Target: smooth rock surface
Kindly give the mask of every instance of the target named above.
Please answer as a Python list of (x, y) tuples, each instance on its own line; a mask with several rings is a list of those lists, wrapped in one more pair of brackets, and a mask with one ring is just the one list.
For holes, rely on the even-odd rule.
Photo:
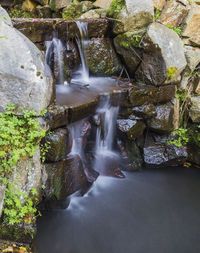
[(94, 3), (95, 6), (103, 9), (108, 9), (113, 1), (114, 0), (96, 0)]
[(0, 23), (3, 22), (7, 24), (8, 25), (13, 26), (12, 23), (12, 22), (6, 10), (0, 6)]
[(200, 96), (196, 96), (198, 97), (192, 97), (191, 100), (191, 106), (189, 110), (189, 115), (190, 117), (193, 122), (198, 123), (200, 122)]
[(0, 217), (1, 217), (4, 200), (5, 194), (5, 186), (2, 184), (0, 184)]
[(0, 108), (5, 109), (6, 105), (10, 103), (15, 104), (18, 112), (20, 112), (25, 109), (28, 110), (35, 110), (38, 116), (43, 109), (45, 109), (49, 105), (52, 98), (52, 78), (45, 75), (45, 68), (43, 58), (41, 53), (35, 45), (30, 41), (22, 34), (14, 28), (8, 25), (1, 21), (0, 26), (0, 32), (2, 36), (5, 36), (5, 38), (1, 38), (0, 43), (0, 59), (1, 57), (0, 66)]
[[(159, 70), (152, 70), (152, 69), (148, 62), (147, 63), (143, 62), (143, 64), (139, 70), (141, 72), (139, 78), (139, 79), (143, 79), (141, 73), (144, 73), (145, 79), (155, 85), (160, 85), (170, 83), (177, 80), (180, 76), (181, 72), (183, 71), (186, 66), (187, 62), (186, 61), (184, 52), (183, 43), (179, 36), (173, 30), (168, 28), (161, 24), (157, 23), (152, 23), (148, 28), (147, 33), (143, 39), (142, 43), (145, 51), (147, 54), (151, 51), (151, 57), (155, 52), (155, 56), (159, 51), (163, 59), (163, 64), (159, 67), (161, 63), (153, 66)], [(161, 78), (156, 78), (160, 76), (156, 74), (160, 71)]]

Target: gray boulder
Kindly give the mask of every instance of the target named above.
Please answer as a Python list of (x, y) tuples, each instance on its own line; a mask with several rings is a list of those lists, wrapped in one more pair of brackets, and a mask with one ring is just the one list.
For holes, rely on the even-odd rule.
[(196, 123), (199, 123), (200, 121), (200, 96), (196, 96), (198, 97), (192, 97), (191, 100), (191, 106), (189, 111), (189, 115), (192, 121)]
[(158, 23), (154, 23), (149, 26), (146, 34), (142, 41), (142, 44), (145, 51), (142, 62), (139, 68), (136, 73), (137, 79), (140, 80), (145, 81), (152, 84), (157, 86), (170, 83), (179, 80), (181, 72), (185, 69), (187, 63), (185, 57), (183, 43), (179, 36), (173, 30), (166, 27)]
[(40, 112), (48, 106), (52, 98), (52, 92), (53, 90), (51, 77), (46, 77), (45, 71), (44, 60), (41, 53), (37, 47), (22, 34), (17, 30), (4, 22), (0, 22), (0, 33), (2, 37), (0, 40), (0, 59), (1, 57), (0, 66), (0, 108), (4, 110), (7, 104), (12, 103), (16, 105), (17, 111), (19, 114), (23, 109), (30, 110), (35, 110), (38, 116)]
[(154, 8), (153, 1), (151, 0), (142, 0), (144, 1), (136, 0), (125, 0), (125, 6), (121, 11), (118, 17), (120, 21), (115, 23), (114, 32), (117, 34), (129, 31), (133, 31), (137, 29), (145, 28), (146, 27), (151, 23), (153, 22), (154, 16)]
[(3, 22), (7, 24), (8, 25), (13, 26), (12, 23), (12, 22), (8, 14), (5, 9), (3, 9), (0, 5), (0, 23)]

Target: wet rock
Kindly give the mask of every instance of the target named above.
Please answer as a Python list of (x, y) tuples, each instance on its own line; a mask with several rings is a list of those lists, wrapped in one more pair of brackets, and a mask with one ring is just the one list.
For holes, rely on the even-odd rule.
[[(187, 63), (185, 57), (184, 51), (183, 44), (179, 36), (173, 30), (168, 28), (161, 24), (157, 23), (152, 23), (148, 28), (147, 33), (143, 39), (142, 42), (145, 52), (143, 60), (136, 74), (138, 80), (144, 80), (155, 85), (159, 85), (171, 83), (180, 79), (180, 75), (186, 66)], [(153, 63), (154, 53), (155, 55), (155, 59), (154, 70), (151, 65)], [(148, 61), (148, 57), (151, 58)], [(160, 72), (160, 75), (157, 74)]]
[(69, 155), (65, 161), (57, 162), (58, 163), (45, 164), (46, 170), (48, 176), (45, 190), (46, 198), (51, 198), (55, 196), (57, 200), (63, 200), (68, 196), (76, 191), (81, 189), (87, 182), (87, 180), (86, 176), (84, 172), (83, 165), (79, 156), (77, 155)]
[(0, 8), (0, 24), (2, 22), (6, 23), (6, 24), (11, 26), (12, 28), (12, 25), (13, 27), (12, 22), (6, 10), (1, 7)]
[(93, 3), (89, 1), (85, 1), (79, 2), (76, 1), (71, 3), (66, 7), (64, 8), (62, 13), (62, 17), (68, 19), (73, 19), (78, 18), (84, 13), (85, 13), (90, 10), (94, 8), (94, 7)]
[(45, 161), (48, 162), (57, 162), (65, 159), (70, 151), (71, 150), (72, 142), (69, 137), (69, 133), (68, 133), (67, 129), (58, 129), (46, 135), (42, 142), (43, 145), (45, 145), (45, 143), (51, 148), (46, 152), (45, 157)]
[(181, 25), (188, 12), (187, 8), (182, 4), (177, 2), (178, 1), (167, 1), (167, 3), (158, 20), (156, 21), (163, 24), (164, 25), (168, 26), (177, 27)]
[(154, 6), (154, 8), (159, 9), (157, 10), (162, 10), (165, 5), (167, 1), (165, 0), (153, 0)]
[(127, 141), (123, 142), (119, 140), (118, 141), (118, 146), (119, 148), (122, 161), (122, 169), (126, 171), (134, 171), (139, 170), (142, 166), (143, 160), (139, 149), (136, 143), (134, 142)]
[(129, 31), (133, 31), (138, 29), (145, 28), (151, 23), (153, 22), (154, 14), (154, 10), (153, 1), (151, 0), (145, 0), (141, 1), (137, 0), (125, 0), (125, 6), (121, 11), (117, 19), (121, 21), (116, 23), (114, 27), (114, 33), (118, 34), (121, 33)]
[(189, 110), (189, 115), (192, 121), (196, 123), (199, 123), (200, 121), (200, 96), (195, 96), (197, 97), (192, 97), (191, 100), (191, 106)]
[(35, 110), (38, 116), (40, 112), (48, 106), (52, 98), (53, 91), (52, 82), (52, 78), (45, 75), (45, 68), (44, 63), (41, 52), (37, 48), (37, 47), (22, 34), (14, 28), (10, 26), (3, 22), (0, 22), (0, 33), (6, 38), (1, 38), (0, 43), (0, 59), (1, 57), (0, 66), (0, 104), (1, 109), (5, 109), (6, 105), (10, 103), (16, 104), (17, 112), (20, 112), (25, 109), (28, 110)]
[(0, 2), (1, 6), (6, 7), (12, 7), (14, 4), (14, 0), (1, 0)]
[(120, 167), (120, 161), (118, 155), (115, 155), (117, 154), (111, 152), (107, 153), (108, 152), (103, 153), (103, 152), (99, 154), (98, 155), (95, 162), (95, 166), (94, 166), (96, 171), (98, 171), (100, 175), (107, 176), (115, 177), (120, 178), (125, 178), (125, 175), (121, 172)]
[(198, 48), (191, 47), (189, 46), (185, 46), (185, 54), (187, 62), (187, 65), (185, 69), (182, 74), (182, 79), (180, 85), (180, 89), (186, 89), (188, 85), (191, 78), (192, 74), (196, 67), (200, 62), (200, 49)]
[(178, 129), (179, 125), (179, 101), (178, 99), (174, 99), (173, 101), (166, 104), (156, 106), (155, 108), (156, 112), (156, 117), (152, 118), (147, 121), (148, 126), (152, 129), (156, 131), (165, 132), (170, 132), (176, 129)]
[(46, 121), (49, 128), (51, 130), (61, 127), (65, 127), (67, 125), (68, 121), (68, 107), (66, 106), (53, 105), (49, 106), (46, 115), (45, 113), (44, 120)]
[(153, 104), (164, 103), (169, 101), (173, 99), (176, 93), (177, 88), (176, 87), (175, 85), (170, 85), (158, 87), (143, 85), (139, 85), (132, 88), (131, 88), (129, 93), (130, 99), (130, 105), (134, 106), (138, 106), (146, 104)]
[(50, 0), (50, 5), (49, 3), (51, 10), (52, 10), (56, 12), (60, 10), (61, 9), (65, 8), (65, 7), (69, 6), (72, 1), (73, 0)]
[(188, 145), (188, 157), (187, 161), (191, 162), (193, 164), (200, 165), (200, 158), (199, 151), (199, 147), (194, 144), (190, 145)]
[(188, 15), (185, 21), (185, 24), (183, 29), (182, 36), (189, 38), (189, 41), (193, 44), (191, 45), (200, 46), (200, 18), (199, 20), (200, 14), (200, 6), (194, 4), (190, 10)]
[(118, 75), (122, 69), (122, 65), (115, 52), (110, 39), (106, 38), (102, 38), (96, 39), (94, 38), (89, 41), (88, 59), (88, 63), (90, 71), (94, 74), (110, 76), (111, 75)]
[(46, 5), (48, 5), (49, 1), (50, 0), (34, 0), (43, 6)]
[(139, 136), (143, 134), (145, 127), (146, 127), (144, 123), (141, 121), (126, 119), (118, 119), (117, 122), (117, 127), (120, 134), (121, 132), (121, 135), (125, 134), (126, 138), (127, 136), (129, 140), (134, 140), (139, 137)]
[[(117, 35), (119, 36), (115, 37), (114, 42), (115, 48), (118, 54), (121, 55), (123, 62), (124, 62), (130, 76), (133, 77), (134, 77), (135, 72), (141, 61), (142, 57), (142, 49), (141, 49), (135, 46), (139, 45), (140, 39), (142, 37), (137, 34), (132, 33), (129, 32), (122, 35)], [(130, 37), (128, 35), (129, 33)]]
[[(52, 40), (53, 31), (56, 30), (58, 33), (58, 37), (61, 39), (66, 40), (67, 32), (68, 30), (68, 38), (75, 38), (76, 36), (79, 32), (78, 28), (75, 22), (73, 21), (61, 19), (34, 19), (35, 21), (31, 19), (17, 18), (19, 19), (12, 19), (14, 26), (34, 43), (39, 42), (43, 42), (48, 40)], [(88, 34), (89, 38), (106, 36), (109, 33), (110, 29), (110, 21), (109, 21), (105, 19), (96, 19), (98, 20), (89, 19), (88, 21), (87, 19), (88, 25)]]
[(178, 166), (183, 165), (187, 157), (187, 151), (186, 147), (182, 146), (183, 147), (177, 147), (172, 144), (167, 143), (170, 139), (171, 138), (167, 135), (159, 136), (160, 135), (150, 134), (152, 135), (148, 135), (146, 141), (145, 145), (143, 149), (144, 157), (144, 161), (147, 167), (156, 166), (160, 167), (171, 166)]
[(5, 186), (2, 184), (0, 184), (0, 217), (1, 217), (4, 200), (5, 194)]
[(47, 5), (43, 6), (37, 6), (34, 11), (36, 17), (41, 18), (50, 18), (52, 17), (52, 13), (50, 7)]
[(69, 121), (70, 123), (84, 118), (90, 115), (95, 112), (96, 108), (98, 104), (98, 99), (94, 98), (96, 99), (91, 100), (87, 102), (74, 105), (69, 107)]
[(133, 107), (131, 110), (134, 114), (141, 117), (145, 119), (148, 119), (156, 116), (157, 114), (155, 106), (151, 104), (147, 104), (149, 105), (137, 106), (139, 107)]

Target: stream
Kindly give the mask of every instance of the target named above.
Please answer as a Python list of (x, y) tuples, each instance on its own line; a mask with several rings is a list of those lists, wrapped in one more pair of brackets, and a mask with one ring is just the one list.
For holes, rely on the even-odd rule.
[(166, 168), (164, 169), (146, 169), (142, 171), (133, 173), (126, 173), (126, 179), (119, 179), (100, 176), (87, 194), (83, 197), (72, 196), (69, 207), (65, 210), (53, 210), (40, 217), (38, 221), (38, 232), (35, 242), (37, 253), (131, 253), (195, 253), (200, 252), (200, 245), (199, 241), (200, 235), (200, 203), (199, 199), (200, 193), (200, 173), (199, 169), (185, 168)]

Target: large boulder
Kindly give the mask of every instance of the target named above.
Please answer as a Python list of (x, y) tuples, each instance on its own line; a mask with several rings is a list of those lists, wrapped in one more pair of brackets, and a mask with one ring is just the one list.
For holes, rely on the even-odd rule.
[(177, 147), (174, 145), (167, 142), (170, 141), (170, 137), (168, 135), (164, 135), (162, 136), (154, 134), (150, 134), (146, 139), (145, 145), (143, 149), (144, 157), (144, 161), (147, 167), (156, 166), (160, 167), (171, 166), (176, 166), (183, 165), (187, 157), (187, 151), (186, 147), (182, 146), (183, 147)]
[(148, 126), (152, 129), (156, 131), (163, 132), (170, 132), (176, 129), (178, 129), (179, 125), (179, 100), (177, 99), (175, 99), (171, 102), (166, 103), (168, 104), (159, 105), (155, 107), (156, 115), (156, 116), (148, 120)]
[(120, 61), (118, 57), (113, 48), (111, 40), (107, 38), (94, 38), (89, 41), (88, 60), (89, 70), (94, 74), (111, 76), (109, 75), (115, 75), (119, 74), (122, 68), (121, 62)]
[(5, 9), (3, 9), (0, 5), (0, 24), (2, 22), (6, 23), (6, 24), (11, 26), (12, 28), (12, 25), (13, 27), (12, 22), (8, 14)]
[(142, 0), (144, 1), (136, 0), (125, 0), (125, 5), (122, 9), (118, 17), (119, 22), (115, 22), (114, 32), (117, 34), (129, 31), (133, 31), (137, 29), (146, 28), (149, 24), (153, 22), (154, 16), (154, 8), (153, 1), (151, 0)]
[(92, 2), (88, 1), (84, 1), (80, 2), (76, 1), (72, 1), (74, 2), (68, 4), (63, 10), (62, 15), (63, 18), (70, 19), (78, 18), (84, 13), (85, 13), (90, 10), (94, 8), (94, 6)]
[(152, 84), (157, 86), (170, 83), (176, 81), (180, 79), (180, 75), (186, 66), (187, 63), (185, 57), (183, 45), (182, 41), (175, 31), (164, 26), (164, 25), (158, 23), (154, 23), (149, 26), (146, 34), (142, 41), (142, 44), (145, 51), (143, 56), (143, 60), (139, 68), (136, 73), (137, 79), (145, 82), (149, 84)]
[(35, 110), (38, 116), (40, 112), (48, 106), (52, 98), (52, 81), (51, 77), (46, 77), (45, 71), (44, 60), (41, 53), (38, 49), (33, 43), (17, 30), (5, 22), (1, 18), (0, 25), (0, 31), (2, 38), (0, 38), (0, 59), (1, 57), (0, 66), (0, 106), (1, 110), (4, 110), (7, 104), (11, 103), (15, 104), (18, 112), (20, 112), (25, 109), (28, 110)]
[(182, 36), (183, 36), (190, 39), (189, 40), (191, 44), (196, 46), (200, 46), (200, 6), (195, 4), (194, 4), (190, 10), (188, 15), (185, 21), (185, 24), (183, 29)]
[(103, 9), (108, 9), (111, 5), (113, 1), (114, 0), (96, 0), (94, 3), (95, 6)]

